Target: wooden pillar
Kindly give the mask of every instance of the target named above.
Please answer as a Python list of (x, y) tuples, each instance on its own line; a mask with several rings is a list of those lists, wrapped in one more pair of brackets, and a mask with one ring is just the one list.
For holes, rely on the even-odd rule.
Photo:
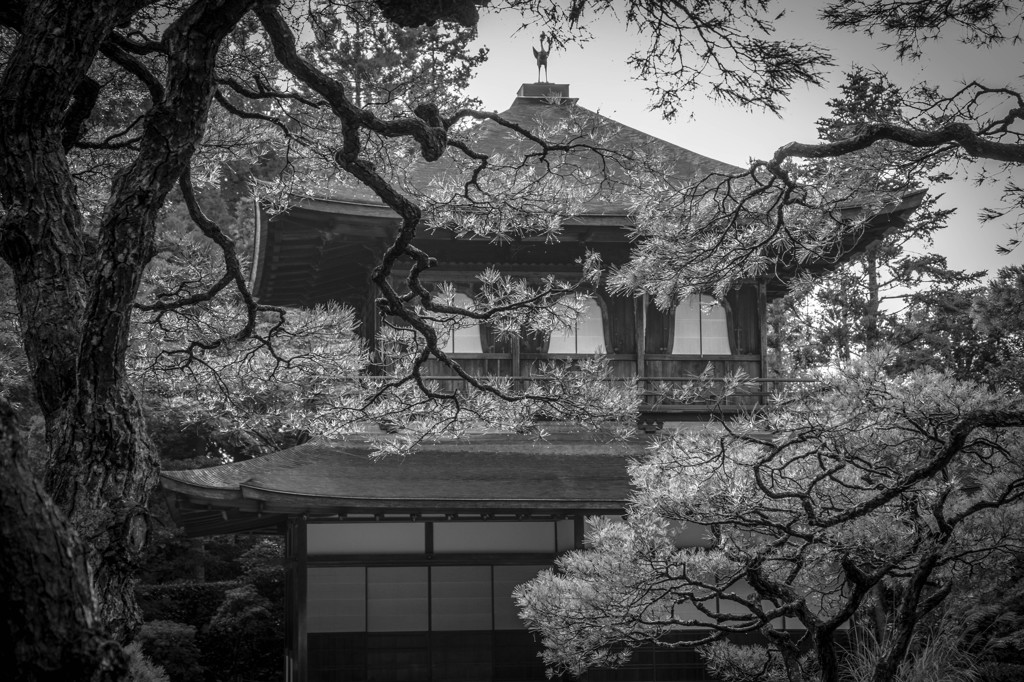
[(308, 656), (306, 615), (307, 607), (307, 539), (305, 515), (289, 518), (286, 529), (286, 585), (285, 612), (286, 624), (286, 664), (285, 679), (289, 682), (306, 682), (308, 674), (307, 664)]
[[(646, 329), (648, 300), (648, 296), (645, 292), (641, 297), (634, 297), (635, 326), (636, 344), (636, 377), (646, 377)], [(646, 382), (640, 381), (640, 390), (644, 391), (646, 387)]]
[(283, 524), (284, 548), (284, 593), (283, 597), (284, 639), (284, 682), (294, 682), (295, 636), (294, 575), (294, 547), (292, 523), (290, 519)]

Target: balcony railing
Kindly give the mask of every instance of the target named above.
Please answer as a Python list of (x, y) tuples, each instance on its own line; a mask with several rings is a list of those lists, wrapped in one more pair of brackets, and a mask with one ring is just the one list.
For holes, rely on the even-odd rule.
[[(641, 411), (646, 413), (675, 414), (720, 412), (733, 413), (744, 411), (765, 403), (772, 396), (806, 380), (761, 377), (761, 357), (756, 355), (744, 356), (694, 356), (648, 355), (643, 359), (643, 372), (638, 372), (638, 358), (634, 355), (608, 355), (612, 373), (609, 381), (637, 381), (641, 392)], [(590, 356), (579, 355), (523, 354), (516, 359), (507, 354), (453, 354), (453, 358), (472, 376), (480, 377), (497, 376), (509, 378), (515, 390), (523, 390), (533, 383), (543, 380), (538, 369), (542, 362), (573, 362)], [(453, 377), (450, 370), (440, 362), (432, 361), (428, 365), (425, 378), (438, 384), (442, 390), (455, 391), (466, 389), (465, 383), (461, 378)], [(730, 395), (723, 397), (723, 388), (728, 376), (733, 375), (740, 370), (748, 377)], [(674, 400), (674, 389), (700, 384), (699, 389), (689, 392), (685, 401)], [(712, 379), (700, 379), (710, 363)]]

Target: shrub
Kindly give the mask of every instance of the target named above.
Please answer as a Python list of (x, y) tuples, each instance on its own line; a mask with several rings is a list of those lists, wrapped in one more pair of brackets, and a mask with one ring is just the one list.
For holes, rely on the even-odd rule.
[(146, 621), (165, 620), (188, 624), (200, 629), (206, 625), (223, 602), (227, 591), (237, 587), (238, 583), (233, 581), (213, 582), (207, 583), (190, 581), (186, 582), (153, 585), (137, 585), (136, 596)]
[(203, 682), (204, 670), (200, 663), (201, 654), (196, 642), (196, 628), (188, 624), (164, 620), (157, 620), (144, 623), (137, 636), (137, 641), (147, 656), (165, 669), (172, 682)]
[[(934, 632), (921, 632), (914, 640), (906, 656), (900, 663), (894, 679), (898, 682), (976, 682), (979, 678), (979, 669), (976, 658), (965, 650), (959, 633), (936, 628)], [(871, 680), (875, 665), (884, 654), (888, 653), (890, 644), (885, 635), (879, 638), (865, 632), (848, 652), (846, 663), (848, 680)]]
[(139, 644), (135, 642), (124, 648), (128, 658), (128, 671), (127, 682), (171, 682), (163, 667), (155, 664), (143, 653)]
[(207, 666), (216, 679), (229, 679), (240, 677), (257, 682), (275, 682), (281, 675), (281, 652), (283, 648), (283, 633), (282, 618), (270, 601), (258, 593), (253, 586), (248, 584), (228, 591), (224, 600), (204, 632), (202, 646)]
[(282, 561), (283, 553), (283, 544), (281, 538), (265, 537), (258, 541), (238, 559), (244, 571), (243, 580), (255, 587), (258, 593), (270, 601), (279, 612), (282, 608), (284, 597), (284, 579), (285, 573)]

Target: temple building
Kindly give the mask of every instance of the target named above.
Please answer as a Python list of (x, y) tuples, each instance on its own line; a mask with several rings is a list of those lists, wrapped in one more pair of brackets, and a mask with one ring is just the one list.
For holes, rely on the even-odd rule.
[[(539, 681), (545, 679), (538, 639), (521, 624), (511, 592), (565, 551), (583, 547), (588, 516), (622, 514), (630, 493), (626, 462), (643, 454), (646, 441), (613, 442), (569, 425), (553, 425), (546, 441), (487, 432), (457, 441), (436, 440), (403, 460), (370, 461), (368, 444), (357, 437), (329, 444), (310, 443), (247, 461), (205, 469), (163, 472), (161, 481), (178, 520), (192, 536), (241, 532), (279, 533), (285, 537), (287, 581), (285, 679), (291, 682), (390, 681), (442, 682)], [(796, 271), (781, 268), (770, 278), (742, 282), (720, 300), (695, 296), (664, 312), (643, 297), (612, 296), (595, 290), (574, 329), (544, 338), (499, 339), (485, 326), (463, 328), (449, 338), (447, 350), (471, 373), (517, 377), (527, 382), (536, 363), (606, 354), (618, 377), (638, 377), (642, 390), (658, 382), (688, 382), (710, 365), (720, 377), (742, 368), (761, 388), (715, 408), (718, 414), (751, 408), (772, 392), (776, 378), (766, 376), (766, 307)], [(261, 303), (304, 307), (329, 301), (348, 304), (360, 315), (360, 331), (372, 340), (378, 325), (370, 271), (395, 233), (398, 217), (365, 190), (357, 188), (303, 201), (281, 214), (259, 213), (252, 289)], [(623, 264), (629, 257), (630, 211), (620, 197), (594, 196), (564, 226), (559, 242), (525, 239), (496, 243), (480, 239), (457, 239), (442, 230), (421, 234), (414, 243), (440, 261), (427, 277), (456, 286), (456, 305), (472, 294), (475, 275), (488, 265), (526, 279), (550, 273), (578, 277), (578, 259), (586, 249), (599, 252), (607, 265)], [(731, 167), (619, 124), (577, 105), (566, 84), (525, 84), (503, 117), (531, 129), (571, 116), (589, 116), (604, 148), (658, 146), (668, 165), (681, 177)], [(592, 673), (587, 679), (656, 680), (704, 680), (707, 675), (694, 651), (647, 649), (639, 652), (625, 669)], [(707, 422), (712, 404), (674, 404), (648, 395), (638, 416), (649, 430)], [(916, 193), (874, 215), (851, 252), (907, 220), (924, 194)], [(476, 143), (484, 153), (516, 145), (509, 130), (484, 122)], [(452, 374), (438, 362), (431, 374)], [(689, 540), (701, 544), (703, 534), (693, 531)]]

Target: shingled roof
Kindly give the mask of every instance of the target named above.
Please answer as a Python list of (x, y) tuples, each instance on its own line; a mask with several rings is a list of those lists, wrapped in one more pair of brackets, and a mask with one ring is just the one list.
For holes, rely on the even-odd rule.
[(309, 443), (242, 462), (203, 469), (161, 472), (161, 485), (174, 499), (181, 523), (193, 534), (249, 529), (272, 524), (289, 514), (472, 513), (550, 514), (571, 512), (600, 513), (621, 510), (629, 497), (628, 460), (644, 452), (642, 442), (601, 442), (583, 433), (546, 442), (505, 435), (476, 435), (471, 440), (428, 443), (410, 457), (372, 459), (370, 445), (364, 440)]
[[(629, 196), (623, 184), (627, 172), (622, 154), (629, 153), (642, 162), (658, 159), (660, 175), (683, 183), (691, 180), (695, 175), (713, 172), (737, 172), (741, 169), (696, 153), (620, 123), (579, 105), (576, 98), (569, 97), (569, 85), (549, 83), (522, 84), (511, 106), (497, 115), (552, 143), (574, 144), (580, 149), (559, 159), (562, 165), (593, 172), (594, 197), (585, 203), (580, 218), (590, 215), (627, 215), (629, 208)], [(466, 142), (474, 151), (515, 161), (541, 148), (517, 132), (493, 120), (486, 120), (465, 130), (452, 132), (452, 137)], [(408, 189), (424, 191), (448, 173), (462, 182), (468, 177), (458, 168), (456, 159), (464, 159), (461, 151), (449, 149), (446, 156), (433, 163), (416, 160), (395, 178)], [(319, 200), (384, 206), (377, 196), (366, 187), (353, 181), (339, 180), (336, 184), (323, 188)], [(609, 150), (606, 154), (587, 150), (588, 146)]]
[[(601, 255), (611, 264), (624, 260), (632, 221), (630, 200), (646, 180), (633, 174), (630, 168), (647, 163), (657, 166), (658, 181), (683, 187), (709, 173), (735, 173), (743, 170), (696, 153), (620, 123), (577, 104), (566, 84), (524, 84), (510, 107), (498, 115), (549, 141), (598, 146), (609, 152), (600, 154), (582, 149), (555, 158), (562, 163), (551, 171), (565, 173), (584, 186), (582, 193), (589, 196), (564, 217), (562, 246), (542, 245), (550, 251), (579, 249), (583, 241), (594, 251), (618, 243), (624, 248)], [(358, 308), (371, 293), (361, 290), (367, 276), (361, 264), (343, 260), (350, 254), (379, 254), (392, 238), (399, 222), (397, 216), (369, 188), (342, 174), (325, 187), (314, 188), (290, 210), (273, 218), (258, 211), (252, 287), (259, 300), (274, 305), (310, 305), (336, 299)], [(769, 286), (769, 299), (785, 294), (787, 282), (799, 272), (818, 272), (832, 268), (890, 230), (903, 226), (922, 201), (925, 191), (908, 193), (900, 204), (883, 208), (828, 254), (815, 261), (793, 260), (780, 253)], [(430, 164), (417, 157), (406, 157), (407, 167), (394, 163), (395, 182), (413, 194), (433, 192), (435, 199), (443, 199), (442, 185), (447, 192), (460, 191), (469, 173), (463, 153), (452, 148), (439, 160)], [(523, 155), (539, 152), (539, 146), (494, 120), (488, 120), (451, 134), (473, 149), (492, 156), (492, 167), (503, 161), (518, 168)], [(510, 261), (500, 253), (501, 246), (483, 241), (491, 251), (465, 246), (475, 257), (464, 262), (482, 262), (508, 269)], [(456, 263), (458, 247), (446, 243), (443, 256)], [(863, 219), (860, 206), (851, 206), (847, 212), (853, 222)], [(444, 239), (446, 234), (423, 232), (418, 240)], [(515, 250), (522, 255), (525, 247), (517, 243)], [(571, 263), (579, 254), (561, 259)]]

